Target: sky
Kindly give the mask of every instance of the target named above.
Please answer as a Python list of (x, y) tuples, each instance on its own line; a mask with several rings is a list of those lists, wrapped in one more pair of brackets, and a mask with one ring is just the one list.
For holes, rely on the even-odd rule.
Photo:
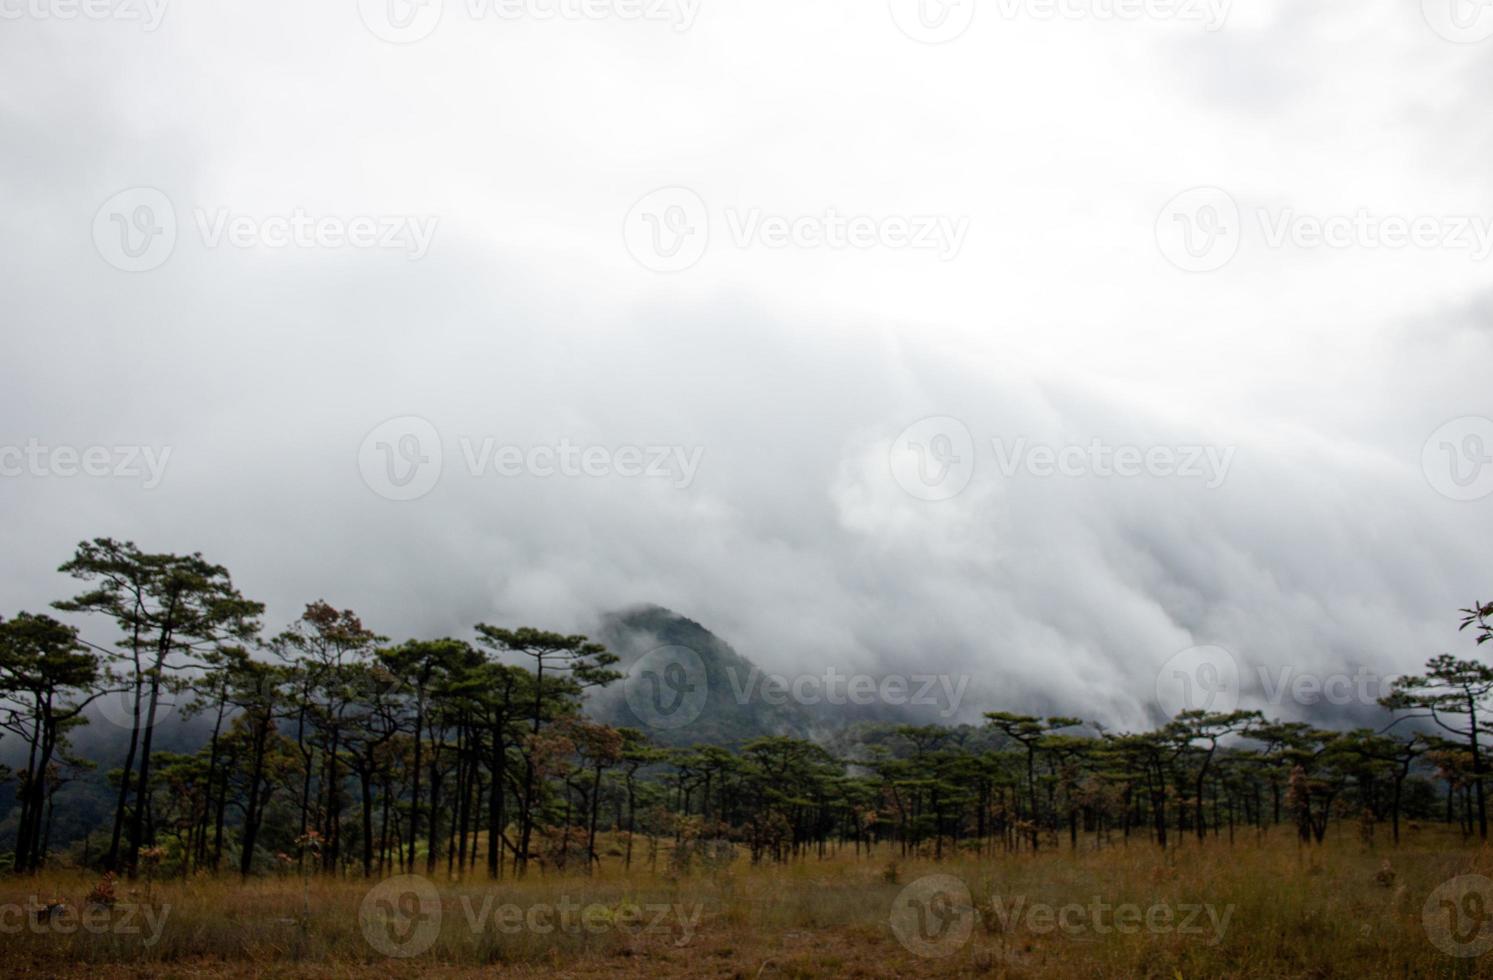
[(1366, 713), (1373, 696), (1316, 702), (1263, 680), (1402, 674), (1440, 651), (1471, 653), (1456, 610), (1491, 596), (1485, 550), (1493, 520), (1493, 399), (1488, 388), (1493, 255), (1493, 7), (1464, 0), (1313, 5), (1259, 0), (386, 0), (178, 2), (154, 0), (0, 0), (0, 514), (0, 615), (43, 608), (75, 586), (54, 571), (81, 539), (107, 535), (222, 562), (277, 629), (322, 597), (391, 637), (469, 635), (475, 622), (586, 631), (608, 610), (655, 602), (701, 622), (767, 670), (967, 677), (960, 719), (994, 708), (1063, 712), (1126, 728), (1154, 723), (1178, 668), (1206, 688), (1220, 662), (1239, 676), (1229, 701), (1291, 717)]

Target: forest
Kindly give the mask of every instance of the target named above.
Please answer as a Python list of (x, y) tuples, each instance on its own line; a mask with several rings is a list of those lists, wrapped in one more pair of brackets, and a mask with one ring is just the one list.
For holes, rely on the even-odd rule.
[[(0, 773), (13, 794), (4, 867), (18, 876), (61, 864), (125, 877), (313, 875), (373, 879), (403, 873), (501, 880), (537, 872), (593, 875), (605, 865), (675, 871), (747, 858), (754, 867), (843, 853), (933, 859), (1142, 845), (1162, 849), (1283, 829), (1304, 847), (1320, 846), (1335, 821), (1365, 840), (1399, 844), (1406, 822), (1443, 822), (1465, 838), (1487, 839), (1485, 746), (1493, 667), (1481, 660), (1436, 655), (1382, 698), (1383, 726), (1339, 731), (1244, 711), (1185, 711), (1151, 731), (1112, 731), (1083, 719), (990, 710), (979, 725), (854, 724), (824, 740), (768, 733), (733, 744), (658, 745), (645, 728), (604, 724), (586, 713), (590, 693), (628, 681), (617, 654), (592, 639), (529, 627), (475, 623), (470, 636), (389, 641), (353, 612), (315, 600), (289, 628), (269, 637), (262, 632), (263, 605), (241, 595), (227, 569), (200, 556), (148, 553), (126, 541), (84, 541), (60, 568), (78, 588), (48, 613), (18, 612), (0, 623), (0, 720), (14, 764)], [(80, 779), (106, 785), (111, 815), (76, 841), (54, 841), (57, 793)], [(88, 725), (115, 725), (123, 762), (107, 769), (73, 749), (75, 736)], [(166, 750), (154, 740), (167, 703), (176, 704), (204, 735), (192, 751)], [(1480, 645), (1493, 637), (1493, 604), (1474, 603), (1461, 611), (1461, 627)], [(111, 646), (86, 642), (73, 621), (110, 623), (118, 638)], [(126, 707), (123, 717), (106, 720), (91, 706), (107, 696)]]

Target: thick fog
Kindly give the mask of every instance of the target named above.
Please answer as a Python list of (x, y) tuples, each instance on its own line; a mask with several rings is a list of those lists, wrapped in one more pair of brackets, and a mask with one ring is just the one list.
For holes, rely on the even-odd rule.
[(0, 615), (42, 608), (76, 588), (55, 570), (81, 538), (107, 535), (222, 562), (276, 629), (323, 596), (388, 636), (469, 635), (475, 622), (586, 630), (607, 610), (656, 602), (702, 623), (768, 670), (967, 675), (960, 718), (998, 707), (1062, 712), (1128, 727), (1157, 718), (1157, 672), (1189, 647), (1221, 646), (1245, 674), (1243, 704), (1295, 716), (1303, 703), (1252, 689), (1259, 675), (1407, 672), (1438, 651), (1470, 651), (1455, 610), (1491, 596), (1493, 184), (1489, 49), (1414, 2), (1178, 4), (1173, 15), (1101, 16), (1116, 5), (982, 2), (968, 23), (863, 0), (534, 3), (119, 3), (89, 15), (49, 0), (0, 1), (0, 447)]

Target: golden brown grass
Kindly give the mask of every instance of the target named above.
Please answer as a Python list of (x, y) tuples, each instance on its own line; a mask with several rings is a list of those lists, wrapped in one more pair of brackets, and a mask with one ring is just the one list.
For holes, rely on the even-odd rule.
[[(617, 975), (725, 978), (931, 976), (1042, 977), (1344, 977), (1493, 977), (1493, 956), (1454, 958), (1436, 947), (1427, 934), (1422, 910), (1435, 887), (1461, 874), (1493, 874), (1493, 853), (1436, 827), (1407, 833), (1401, 848), (1366, 849), (1345, 829), (1319, 848), (1300, 848), (1288, 832), (1185, 844), (1166, 855), (1146, 844), (977, 859), (897, 861), (890, 847), (870, 859), (847, 852), (779, 867), (738, 862), (728, 870), (670, 878), (635, 868), (631, 876), (610, 865), (595, 877), (532, 875), (524, 882), (438, 881), (438, 930), (429, 949), (412, 959), (387, 958), (369, 942), (360, 918), (371, 884), (360, 879), (303, 881), (295, 876), (240, 883), (233, 877), (121, 883), (111, 928), (65, 930), (68, 921), (37, 923), (29, 911), (18, 931), (19, 910), (61, 899), (77, 913), (97, 878), (80, 872), (55, 871), (38, 878), (1, 878), (0, 974), (8, 976), (168, 977), (597, 977)], [(933, 873), (962, 879), (977, 910), (967, 942), (949, 941), (936, 959), (919, 956), (901, 942), (892, 925), (893, 910), (906, 887)], [(1179, 917), (1194, 905), (1229, 915), (1224, 929), (1200, 913), (1197, 932), (1097, 929), (1086, 915), (1070, 911), (1069, 929), (1044, 929), (1041, 919), (1002, 924), (995, 905), (1091, 906), (1165, 907)], [(522, 910), (594, 903), (593, 931), (547, 932), (494, 926), (495, 907), (511, 903)], [(628, 906), (671, 906), (657, 928), (636, 933), (613, 924)], [(167, 909), (156, 942), (144, 916), (136, 914), (137, 934), (119, 930), (123, 907), (132, 902)], [(482, 928), (469, 924), (489, 899)]]

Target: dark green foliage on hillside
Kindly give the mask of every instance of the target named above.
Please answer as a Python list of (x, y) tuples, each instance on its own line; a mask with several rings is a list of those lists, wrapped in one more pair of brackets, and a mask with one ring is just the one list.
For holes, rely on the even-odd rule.
[(664, 647), (681, 647), (697, 653), (706, 673), (708, 694), (704, 711), (687, 725), (674, 729), (651, 726), (633, 711), (620, 684), (588, 702), (588, 713), (605, 724), (642, 729), (655, 743), (675, 747), (704, 744), (737, 748), (756, 738), (775, 736), (810, 737), (816, 725), (809, 712), (791, 701), (781, 705), (770, 704), (762, 697), (760, 668), (700, 624), (659, 606), (644, 606), (606, 616), (598, 638), (620, 657), (618, 668), (627, 673), (649, 652)]

